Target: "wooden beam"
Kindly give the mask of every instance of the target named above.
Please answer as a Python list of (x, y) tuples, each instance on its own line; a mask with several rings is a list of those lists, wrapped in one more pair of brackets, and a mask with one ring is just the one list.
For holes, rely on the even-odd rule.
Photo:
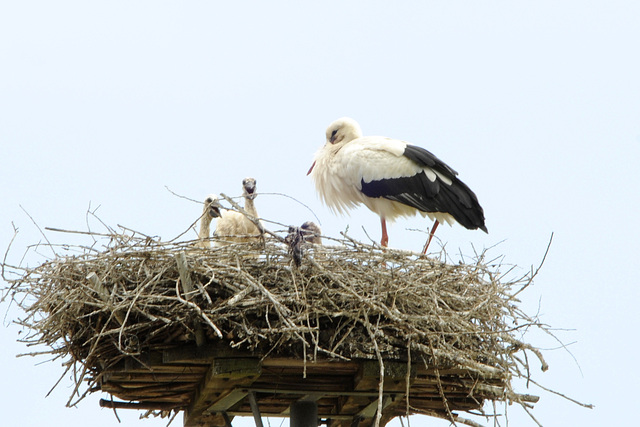
[(129, 402), (115, 401), (103, 399), (100, 399), (99, 404), (100, 408), (101, 407), (116, 409), (125, 409), (148, 410), (170, 410), (175, 409), (175, 404), (171, 403), (161, 404), (163, 403), (147, 402)]
[[(378, 398), (364, 408), (359, 412), (358, 411), (357, 417), (361, 418), (373, 418), (376, 414), (378, 407)], [(382, 409), (384, 410), (392, 401), (391, 397), (387, 396), (384, 396), (382, 402)]]
[(359, 427), (360, 423), (363, 419), (363, 417), (357, 415), (355, 416), (354, 416), (351, 423), (351, 427)]
[(257, 357), (253, 353), (232, 349), (227, 343), (220, 341), (206, 343), (199, 347), (196, 345), (185, 345), (178, 347), (164, 350), (162, 359), (164, 364), (211, 364), (215, 359), (228, 358), (253, 358)]
[(243, 399), (248, 395), (248, 391), (241, 389), (234, 389), (224, 397), (217, 400), (214, 404), (207, 408), (207, 412), (225, 412), (235, 405), (237, 403)]
[(223, 358), (214, 360), (197, 390), (191, 404), (185, 412), (184, 421), (184, 426), (198, 426), (203, 418), (213, 413), (219, 413), (226, 412), (245, 397), (247, 392), (242, 396), (242, 388), (250, 385), (261, 375), (261, 363), (259, 358), (249, 358), (235, 359)]
[[(344, 415), (330, 414), (328, 415), (322, 415), (321, 418), (329, 418), (332, 420), (337, 420), (347, 422), (347, 427), (352, 419), (353, 419), (353, 415)], [(261, 411), (261, 416), (264, 418), (278, 418), (282, 417), (281, 412), (275, 412)], [(250, 417), (253, 415), (249, 412), (236, 410), (228, 411), (228, 415)]]
[[(294, 389), (268, 388), (262, 388), (248, 387), (244, 389), (248, 392), (251, 391), (259, 393), (276, 394), (283, 394), (307, 396), (308, 395), (314, 395), (317, 393), (311, 393), (307, 390), (302, 389), (298, 390)], [(346, 391), (340, 390), (338, 391), (326, 391), (318, 392), (323, 396), (348, 396), (371, 397), (378, 397), (378, 391)]]
[(154, 368), (162, 366), (162, 352), (146, 352), (134, 357), (126, 357), (124, 360), (124, 371), (129, 372), (139, 371), (142, 372), (149, 372), (152, 368), (156, 372)]
[[(360, 368), (354, 379), (354, 390), (361, 391), (367, 391), (378, 397), (378, 390), (380, 371), (378, 361), (373, 360), (360, 362)], [(403, 362), (399, 362), (385, 361), (385, 365), (384, 392), (393, 391), (404, 395), (406, 387), (405, 385), (407, 369), (407, 364)], [(357, 396), (347, 396), (342, 400), (339, 413), (356, 414), (363, 406), (366, 407), (371, 404), (371, 397)], [(412, 366), (410, 377), (415, 377), (415, 372)], [(377, 406), (377, 399), (374, 400)]]

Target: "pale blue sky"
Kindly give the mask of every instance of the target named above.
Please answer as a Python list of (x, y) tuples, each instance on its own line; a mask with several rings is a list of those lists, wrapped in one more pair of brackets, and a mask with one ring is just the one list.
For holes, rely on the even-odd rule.
[[(0, 245), (3, 252), (13, 233), (12, 222), (21, 230), (8, 260), (17, 264), (27, 246), (42, 239), (21, 205), (40, 226), (85, 230), (89, 205), (111, 227), (118, 224), (169, 240), (183, 231), (200, 215), (200, 205), (175, 197), (164, 188), (198, 200), (215, 191), (238, 196), (242, 177), (255, 176), (260, 192), (285, 193), (309, 205), (319, 217), (325, 234), (336, 236), (348, 225), (352, 236), (366, 240), (362, 227), (377, 241), (380, 233), (378, 217), (361, 207), (350, 217), (336, 217), (318, 201), (312, 182), (305, 175), (331, 121), (346, 114), (358, 120), (365, 134), (391, 136), (425, 147), (452, 166), (475, 192), (484, 208), (490, 234), (442, 226), (436, 235), (452, 256), (501, 243), (490, 252), (525, 271), (540, 261), (551, 233), (555, 233), (553, 246), (534, 287), (522, 294), (522, 306), (559, 330), (581, 367), (563, 349), (545, 352), (551, 370), (534, 377), (544, 385), (597, 407), (589, 411), (537, 389), (520, 390), (543, 396), (533, 413), (545, 425), (630, 425), (636, 402), (635, 338), (639, 329), (636, 262), (640, 249), (639, 212), (640, 106), (640, 4), (636, 1), (531, 1), (295, 2), (120, 2), (1, 2), (0, 7), (0, 173), (1, 190)], [(48, 399), (44, 397), (63, 371), (59, 363), (13, 356), (29, 349), (17, 343), (18, 327), (0, 327), (2, 389), (0, 402), (7, 425), (85, 426), (89, 416), (94, 427), (118, 424), (111, 411), (97, 408), (98, 395), (83, 401), (78, 409), (64, 408), (72, 382), (66, 378)], [(255, 200), (261, 216), (294, 225), (312, 218), (306, 209), (284, 197), (263, 195)], [(397, 222), (390, 228), (390, 246), (419, 250), (425, 235), (408, 229), (425, 229), (432, 224), (419, 218)], [(164, 421), (136, 421), (137, 412), (118, 411), (125, 425), (164, 426)], [(535, 425), (514, 405), (508, 409), (512, 425)], [(27, 256), (24, 263), (34, 266), (51, 254), (45, 249)], [(448, 425), (425, 417), (412, 417), (412, 425)], [(528, 340), (545, 348), (556, 345), (534, 334)], [(17, 315), (3, 304), (4, 326)], [(49, 234), (51, 241), (66, 243), (70, 236)]]

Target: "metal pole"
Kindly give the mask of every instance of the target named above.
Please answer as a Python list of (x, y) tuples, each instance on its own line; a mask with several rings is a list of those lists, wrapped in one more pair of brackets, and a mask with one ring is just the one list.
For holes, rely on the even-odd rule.
[(291, 404), (290, 409), (290, 427), (318, 427), (318, 406), (316, 401), (306, 401), (300, 400)]
[(253, 414), (256, 427), (263, 427), (263, 422), (262, 424), (261, 416), (258, 404), (255, 396), (255, 392), (251, 391), (247, 394), (249, 399), (251, 409)]

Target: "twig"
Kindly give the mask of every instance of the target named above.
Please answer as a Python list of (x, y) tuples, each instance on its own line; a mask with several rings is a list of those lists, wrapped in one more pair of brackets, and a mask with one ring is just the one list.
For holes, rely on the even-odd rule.
[(57, 254), (54, 249), (52, 244), (50, 242), (46, 235), (30, 214), (20, 205), (20, 207), (23, 211), (30, 219), (39, 231), (51, 249), (55, 257)]
[(546, 249), (541, 261), (535, 271), (533, 271), (527, 282), (516, 292), (512, 295), (512, 299), (513, 299), (531, 284), (533, 280), (538, 274), (543, 266), (550, 249), (553, 239), (554, 233), (551, 233)]
[(596, 405), (583, 403), (569, 397), (563, 394), (543, 386), (537, 382), (533, 380), (530, 380), (531, 382), (540, 388), (546, 391), (556, 395), (565, 399), (580, 406), (590, 409), (594, 409)]
[(318, 217), (312, 209), (307, 205), (302, 202), (296, 198), (282, 193), (258, 193), (261, 195), (275, 195), (285, 197), (291, 199), (304, 207), (312, 213), (319, 225), (323, 225), (322, 224)]
[(178, 288), (178, 283), (176, 283), (176, 295), (179, 300), (184, 304), (190, 307), (195, 310), (202, 319), (209, 325), (219, 338), (224, 338), (220, 330), (202, 310), (198, 305), (181, 297)]

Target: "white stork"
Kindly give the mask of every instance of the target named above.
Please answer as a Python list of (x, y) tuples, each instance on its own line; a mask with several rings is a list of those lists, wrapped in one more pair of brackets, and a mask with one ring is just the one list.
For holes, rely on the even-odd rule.
[(300, 227), (304, 242), (307, 242), (317, 244), (322, 244), (322, 240), (321, 235), (322, 233), (320, 227), (312, 221), (305, 221)]
[(200, 221), (200, 229), (198, 235), (199, 240), (195, 243), (197, 247), (206, 248), (210, 248), (210, 226), (212, 219), (220, 217), (219, 201), (217, 195), (211, 194), (206, 197), (203, 206), (203, 212)]
[(295, 266), (299, 267), (301, 265), (303, 254), (303, 244), (308, 243), (320, 245), (322, 244), (321, 233), (320, 227), (312, 221), (307, 221), (299, 227), (290, 226), (288, 230), (288, 234), (284, 241), (288, 244), (290, 253)]
[[(251, 242), (256, 240), (260, 237), (261, 233), (260, 229), (246, 216), (240, 212), (228, 210), (222, 210), (213, 236), (224, 239), (215, 241), (218, 246), (224, 245), (230, 242)], [(242, 180), (243, 196), (245, 200), (244, 209), (247, 213), (255, 218), (259, 218), (254, 201), (257, 195), (256, 190), (256, 179), (249, 177)]]
[(345, 117), (332, 122), (326, 130), (326, 144), (315, 153), (314, 162), (309, 170), (322, 201), (333, 210), (341, 214), (361, 203), (380, 216), (382, 231), (381, 245), (386, 248), (388, 241), (386, 220), (392, 221), (399, 216), (410, 216), (418, 213), (435, 221), (423, 251), (425, 254), (439, 222), (452, 223), (457, 222), (468, 229), (480, 229), (487, 232), (483, 210), (472, 190), (457, 178), (457, 173), (429, 151), (400, 140), (377, 136), (363, 136), (360, 126), (355, 120)]

